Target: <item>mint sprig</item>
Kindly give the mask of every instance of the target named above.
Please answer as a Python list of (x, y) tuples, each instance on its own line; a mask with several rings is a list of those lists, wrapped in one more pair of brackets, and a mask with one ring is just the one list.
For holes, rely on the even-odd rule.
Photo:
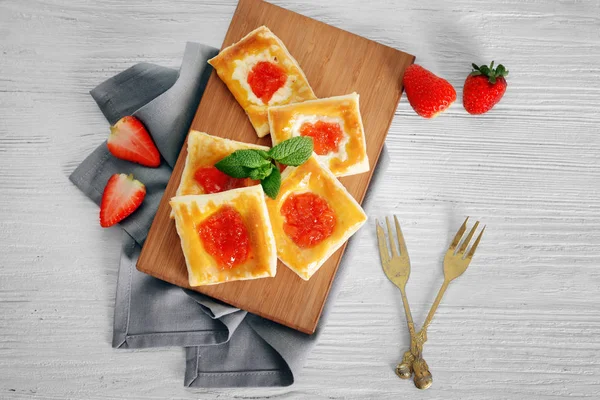
[(272, 148), (268, 151), (252, 149), (237, 150), (214, 165), (217, 169), (226, 174), (235, 178), (250, 178), (256, 180), (260, 180), (264, 191), (269, 197), (275, 199), (278, 195), (281, 184), (281, 176), (278, 168), (275, 162), (290, 166), (298, 166), (306, 162), (313, 152), (313, 142), (311, 138), (299, 136), (291, 138), (280, 143)]

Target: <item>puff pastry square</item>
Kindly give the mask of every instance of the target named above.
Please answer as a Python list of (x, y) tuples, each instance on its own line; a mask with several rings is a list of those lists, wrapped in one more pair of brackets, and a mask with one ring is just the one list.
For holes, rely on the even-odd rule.
[[(237, 150), (244, 149), (261, 149), (267, 151), (269, 147), (235, 141), (214, 136), (202, 132), (191, 130), (188, 136), (187, 147), (187, 155), (179, 186), (176, 192), (176, 196), (207, 194), (202, 185), (195, 177), (196, 173), (199, 168), (213, 167), (215, 163), (219, 161)], [(252, 185), (257, 183), (255, 181)]]
[[(303, 279), (308, 280), (334, 252), (342, 246), (366, 221), (367, 217), (362, 208), (330, 171), (318, 163), (314, 155), (308, 161), (298, 167), (287, 167), (282, 174), (282, 182), (279, 194), (276, 199), (266, 198), (267, 205), (277, 247), (278, 258), (288, 267)], [(308, 195), (318, 199), (321, 204), (321, 211), (318, 211), (315, 226), (320, 226), (323, 222), (321, 217), (325, 214), (334, 215), (335, 223), (329, 229), (325, 238), (315, 244), (307, 245), (293, 238), (294, 232), (291, 228), (294, 222), (288, 219), (289, 200), (299, 199)], [(308, 222), (305, 227), (300, 227), (303, 232), (303, 238), (311, 240), (313, 233)], [(300, 219), (306, 213), (305, 209), (297, 209)], [(321, 212), (324, 206), (326, 213)]]
[(208, 61), (215, 69), (219, 77), (227, 86), (237, 101), (246, 112), (258, 136), (262, 137), (269, 133), (269, 127), (267, 113), (267, 107), (305, 101), (316, 98), (303, 72), (297, 62), (288, 51), (282, 41), (265, 26), (261, 26), (248, 34), (238, 42), (224, 49), (215, 57)]
[(339, 177), (361, 173), (370, 170), (366, 147), (365, 135), (359, 108), (359, 94), (354, 93), (346, 95), (308, 101), (301, 103), (272, 107), (268, 108), (268, 115), (272, 140), (274, 145), (294, 136), (312, 136), (315, 143), (315, 150), (318, 160), (332, 171), (334, 175)]
[[(176, 227), (186, 262), (190, 286), (209, 285), (232, 281), (271, 277), (276, 274), (277, 259), (275, 242), (262, 188), (257, 185), (209, 195), (196, 195), (173, 197), (170, 202), (175, 218)], [(203, 240), (202, 231), (210, 220), (225, 210), (234, 214), (247, 234), (247, 253), (233, 265), (227, 265), (210, 251), (211, 244)], [(225, 234), (226, 239), (219, 242), (224, 247), (234, 248), (239, 243)], [(229, 224), (224, 232), (233, 229)]]

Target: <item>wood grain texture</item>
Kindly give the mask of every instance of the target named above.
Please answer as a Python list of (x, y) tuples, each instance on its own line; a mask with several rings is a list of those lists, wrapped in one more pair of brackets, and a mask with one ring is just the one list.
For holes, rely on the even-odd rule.
[[(357, 92), (360, 96), (360, 107), (363, 120), (370, 166), (369, 172), (339, 179), (357, 201), (362, 202), (402, 92), (402, 77), (405, 68), (413, 62), (413, 56), (259, 0), (241, 0), (234, 14), (222, 48), (238, 41), (249, 32), (262, 25), (268, 26), (284, 43), (303, 69), (316, 95), (321, 98)], [(185, 261), (174, 222), (170, 217), (171, 209), (169, 201), (175, 194), (180, 181), (187, 154), (187, 146), (183, 147), (137, 263), (138, 270), (174, 284), (206, 294), (237, 307), (311, 335), (315, 330), (345, 247), (335, 252), (309, 281), (304, 281), (282, 263), (278, 262), (277, 273), (274, 278), (251, 280), (190, 288)], [(259, 139), (244, 112), (225, 85), (213, 70), (191, 127), (196, 130), (229, 139), (271, 146), (270, 138)]]
[[(116, 278), (121, 236), (118, 228), (103, 230), (98, 225), (98, 208), (68, 181), (69, 172), (108, 135), (108, 124), (87, 92), (96, 84), (141, 60), (178, 67), (187, 39), (220, 47), (238, 1), (187, 0), (71, 1), (63, 0), (0, 0), (0, 398), (5, 399), (314, 399), (390, 399), (596, 399), (600, 397), (600, 143), (600, 4), (596, 0), (549, 2), (529, 0), (399, 2), (387, 0), (276, 0), (280, 6), (418, 56), (418, 62), (445, 77), (456, 87), (459, 100), (446, 113), (431, 121), (417, 117), (404, 99), (399, 104), (364, 208), (371, 219), (395, 212), (400, 217), (413, 265), (407, 290), (416, 324), (422, 323), (442, 279), (441, 262), (444, 249), (465, 215), (477, 217), (489, 225), (485, 237), (469, 270), (450, 287), (431, 326), (425, 353), (435, 379), (431, 390), (418, 393), (410, 382), (396, 380), (392, 370), (409, 341), (399, 294), (380, 271), (373, 225), (364, 227), (351, 241), (342, 262), (347, 274), (318, 343), (293, 387), (190, 390), (183, 387), (184, 355), (181, 349), (118, 351), (110, 347)], [(492, 58), (510, 68), (506, 97), (488, 115), (469, 116), (460, 105), (462, 85), (471, 62), (489, 62)]]

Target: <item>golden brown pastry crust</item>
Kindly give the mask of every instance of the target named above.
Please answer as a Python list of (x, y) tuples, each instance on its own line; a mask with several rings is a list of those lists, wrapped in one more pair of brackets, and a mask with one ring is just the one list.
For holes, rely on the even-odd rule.
[[(275, 276), (277, 263), (275, 242), (261, 186), (257, 185), (214, 194), (204, 195), (173, 197), (170, 202), (175, 218), (176, 228), (181, 240), (181, 244), (187, 267), (190, 286), (197, 286), (214, 284), (238, 280), (244, 280)], [(198, 232), (198, 225), (224, 205), (231, 206), (240, 213), (250, 236), (251, 256), (246, 262), (230, 269), (222, 269), (210, 254), (206, 253)]]
[[(269, 133), (267, 106), (279, 105), (305, 101), (316, 97), (297, 61), (292, 57), (281, 40), (266, 27), (261, 26), (248, 34), (238, 42), (224, 49), (215, 57), (208, 61), (215, 69), (219, 77), (227, 86), (235, 98), (246, 112), (258, 136), (262, 137)], [(260, 60), (270, 61), (281, 67), (287, 72), (288, 78), (285, 86), (279, 90), (267, 104), (255, 96), (247, 83), (247, 75), (252, 66)]]
[(369, 162), (366, 150), (366, 141), (359, 106), (359, 96), (355, 93), (346, 95), (313, 100), (301, 103), (272, 107), (268, 109), (269, 122), (272, 140), (274, 145), (299, 134), (299, 129), (304, 120), (313, 123), (319, 120), (339, 123), (342, 128), (344, 137), (340, 143), (341, 147), (339, 153), (331, 153), (325, 156), (317, 155), (317, 159), (331, 170), (335, 176), (339, 177), (361, 173), (369, 170)]
[(269, 150), (268, 147), (225, 139), (202, 132), (191, 130), (188, 136), (187, 143), (187, 155), (179, 186), (176, 192), (176, 196), (193, 195), (204, 194), (203, 188), (198, 184), (194, 178), (195, 171), (199, 168), (212, 166), (225, 157), (237, 150), (244, 149), (254, 149)]
[[(332, 254), (348, 240), (365, 222), (367, 217), (361, 207), (329, 170), (320, 165), (313, 155), (307, 162), (298, 167), (287, 167), (282, 175), (282, 183), (279, 194), (276, 199), (265, 198), (277, 246), (277, 254), (280, 260), (303, 279), (308, 280)], [(315, 246), (310, 248), (301, 248), (283, 231), (284, 218), (281, 214), (280, 209), (287, 196), (293, 193), (301, 193), (307, 191), (312, 192), (326, 199), (330, 207), (334, 210), (336, 217), (336, 225), (331, 236)]]

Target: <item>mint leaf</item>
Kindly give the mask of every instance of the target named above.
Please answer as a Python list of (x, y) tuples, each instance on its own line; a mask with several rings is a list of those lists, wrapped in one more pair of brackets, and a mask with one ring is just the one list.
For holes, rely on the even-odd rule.
[(224, 158), (220, 161), (215, 164), (215, 167), (222, 172), (232, 177), (237, 178), (245, 178), (249, 177), (250, 173), (253, 169), (242, 166), (237, 162), (236, 157), (232, 154)]
[(229, 157), (233, 157), (237, 164), (238, 165), (249, 168), (258, 168), (271, 163), (258, 152), (263, 150), (247, 149), (243, 150), (237, 150), (232, 153)]
[(256, 180), (260, 180), (264, 179), (269, 176), (272, 172), (273, 169), (275, 168), (273, 164), (269, 162), (269, 163), (258, 168), (252, 169), (250, 172), (249, 177), (252, 179)]
[(259, 150), (249, 149), (242, 150), (237, 150), (214, 165), (216, 168), (230, 176), (237, 178), (245, 178), (250, 176), (250, 173), (253, 169), (265, 166), (269, 167), (270, 161), (264, 158), (259, 152)]
[(281, 183), (281, 177), (278, 167), (273, 166), (271, 173), (265, 178), (261, 181), (261, 185), (265, 193), (268, 196), (273, 199), (276, 199), (280, 189)]
[(268, 151), (262, 150), (256, 150), (257, 153), (266, 160), (270, 160), (270, 157)]
[(313, 142), (311, 138), (299, 136), (288, 139), (282, 142), (270, 149), (269, 154), (272, 158), (282, 164), (292, 166), (298, 166), (302, 164), (312, 155), (313, 149)]

